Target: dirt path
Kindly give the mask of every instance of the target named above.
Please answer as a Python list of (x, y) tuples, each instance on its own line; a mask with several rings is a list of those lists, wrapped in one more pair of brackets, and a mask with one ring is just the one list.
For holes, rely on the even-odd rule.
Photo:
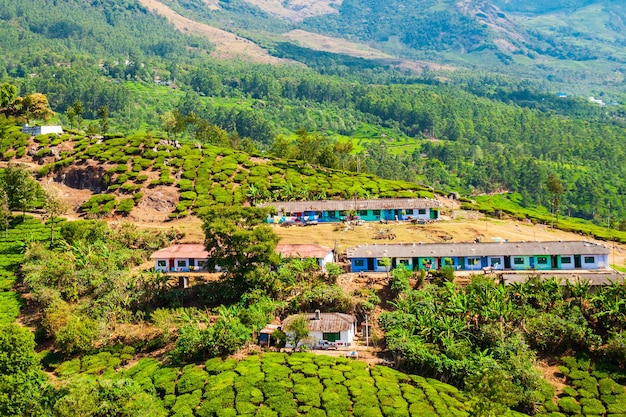
[(258, 63), (273, 64), (288, 63), (288, 61), (273, 57), (264, 49), (249, 40), (240, 37), (234, 34), (211, 26), (203, 23), (196, 22), (177, 13), (165, 5), (156, 0), (140, 0), (141, 4), (148, 9), (166, 17), (177, 29), (183, 32), (207, 37), (217, 48), (210, 55), (215, 58), (227, 60), (234, 59), (240, 59), (246, 61)]

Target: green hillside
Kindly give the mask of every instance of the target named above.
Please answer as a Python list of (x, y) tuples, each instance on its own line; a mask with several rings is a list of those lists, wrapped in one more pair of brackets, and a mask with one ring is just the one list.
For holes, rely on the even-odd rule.
[[(626, 215), (623, 189), (623, 105), (598, 106), (578, 97), (559, 98), (556, 93), (570, 89), (535, 76), (558, 64), (552, 78), (568, 79), (573, 89), (585, 84), (563, 66), (573, 65), (576, 72), (587, 72), (585, 61), (547, 55), (560, 44), (532, 25), (540, 20), (547, 30), (558, 30), (550, 21), (565, 14), (582, 27), (570, 36), (594, 46), (598, 40), (619, 45), (621, 5), (597, 2), (583, 6), (596, 8), (586, 12), (579, 3), (563, 3), (567, 7), (547, 11), (534, 3), (524, 13), (509, 2), (497, 3), (506, 17), (499, 17), (495, 6), (484, 5), (485, 16), (506, 21), (507, 30), (496, 36), (494, 26), (475, 23), (485, 18), (447, 3), (432, 0), (401, 14), (401, 3), (342, 3), (339, 13), (313, 17), (301, 23), (277, 23), (278, 18), (245, 2), (221, 3), (213, 10), (202, 2), (166, 3), (184, 16), (235, 31), (264, 45), (269, 53), (285, 58), (285, 65), (270, 66), (210, 60), (210, 40), (181, 34), (164, 18), (131, 1), (62, 3), (57, 9), (45, 0), (37, 0), (26, 5), (4, 4), (2, 32), (13, 41), (0, 45), (6, 58), (1, 79), (17, 86), (20, 97), (39, 91), (47, 96), (56, 120), (71, 130), (129, 135), (138, 131), (154, 137), (166, 135), (183, 143), (198, 142), (282, 159), (303, 160), (312, 165), (420, 184), (469, 196), (499, 192), (518, 192), (524, 208), (544, 207), (601, 224), (608, 220), (616, 228)], [(478, 60), (491, 63), (483, 54), (503, 53), (489, 46), (501, 36), (521, 31), (514, 44), (545, 57), (538, 66), (531, 66), (532, 80), (516, 77), (521, 74), (512, 68), (505, 76), (479, 67), (451, 72), (429, 71), (419, 75), (376, 61), (308, 49), (286, 41), (277, 33), (305, 25), (312, 30), (341, 31), (344, 25), (361, 28), (363, 19), (382, 24), (367, 26), (370, 42), (393, 42), (381, 40), (392, 28), (426, 27), (423, 37), (438, 31), (443, 45), (420, 49), (424, 53), (462, 54), (464, 59), (479, 54)], [(24, 146), (7, 135), (7, 129), (26, 119), (3, 121), (4, 159), (26, 152)], [(552, 199), (544, 186), (550, 175), (556, 175), (564, 185), (559, 207), (550, 208)], [(299, 130), (305, 129), (322, 146), (304, 151)], [(620, 99), (620, 90), (592, 93), (609, 104)], [(607, 62), (618, 65), (621, 59), (616, 55), (610, 61), (592, 60), (594, 78)], [(590, 20), (611, 26), (613, 35), (585, 26)], [(618, 68), (612, 68), (613, 80), (602, 85), (621, 85)], [(237, 12), (246, 16), (238, 29), (235, 25)], [(475, 31), (479, 39), (464, 46), (458, 42), (472, 40)], [(413, 18), (421, 20), (419, 26), (405, 22)], [(276, 190), (281, 184), (277, 180), (269, 188)], [(357, 194), (377, 193), (366, 188)], [(199, 193), (183, 183), (184, 190)], [(593, 46), (594, 54), (605, 49)], [(526, 55), (514, 53), (514, 60)], [(46, 152), (46, 145), (36, 151)]]
[[(94, 216), (105, 216), (114, 213), (129, 214), (145, 195), (159, 186), (177, 186), (179, 201), (169, 217), (184, 217), (191, 213), (198, 214), (210, 206), (229, 206), (278, 200), (382, 197), (420, 197), (433, 196), (424, 187), (414, 183), (381, 179), (371, 174), (353, 173), (330, 169), (316, 169), (302, 161), (286, 161), (275, 158), (254, 157), (244, 152), (208, 145), (198, 146), (145, 135), (98, 137), (94, 138), (65, 135), (61, 137), (40, 135), (31, 144), (26, 134), (15, 132), (1, 141), (4, 160), (11, 161), (22, 161), (27, 148), (36, 150), (34, 159), (42, 164), (38, 174), (61, 177), (78, 173), (92, 176), (91, 191), (105, 190), (107, 194), (96, 194), (81, 206), (81, 211)], [(55, 160), (51, 155), (59, 155)]]

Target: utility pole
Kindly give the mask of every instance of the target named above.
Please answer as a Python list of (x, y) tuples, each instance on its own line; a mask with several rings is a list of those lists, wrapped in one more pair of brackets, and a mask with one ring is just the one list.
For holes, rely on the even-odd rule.
[(607, 225), (607, 230), (610, 230), (610, 201), (608, 204), (608, 208)]
[(366, 347), (370, 346), (369, 345), (369, 331), (368, 316), (370, 316), (366, 314), (365, 319), (366, 317)]

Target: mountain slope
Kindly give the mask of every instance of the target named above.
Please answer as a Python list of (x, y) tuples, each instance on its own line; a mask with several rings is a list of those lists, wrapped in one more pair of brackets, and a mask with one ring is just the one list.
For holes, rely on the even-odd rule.
[[(240, 37), (230, 32), (225, 31), (200, 22), (197, 22), (180, 15), (164, 4), (156, 0), (139, 0), (144, 7), (154, 12), (164, 16), (179, 30), (184, 33), (189, 33), (207, 38), (215, 45), (215, 49), (211, 54), (212, 57), (220, 59), (241, 59), (251, 62), (275, 64), (282, 63), (281, 59), (271, 56), (267, 51), (256, 44), (246, 39)], [(210, 3), (206, 6), (211, 8)]]

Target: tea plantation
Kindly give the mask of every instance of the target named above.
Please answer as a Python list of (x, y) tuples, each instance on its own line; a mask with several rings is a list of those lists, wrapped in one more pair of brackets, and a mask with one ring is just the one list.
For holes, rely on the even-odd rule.
[[(363, 362), (342, 358), (304, 353), (269, 353), (249, 356), (242, 360), (214, 358), (201, 365), (190, 364), (181, 368), (168, 366), (150, 358), (144, 358), (132, 367), (115, 370), (124, 360), (124, 354), (99, 353), (56, 365), (55, 374), (70, 386), (78, 381), (85, 386), (138, 386), (149, 399), (143, 399), (151, 404), (150, 416), (197, 416), (201, 417), (218, 416), (348, 416), (378, 417), (415, 416), (433, 417), (438, 416), (468, 416), (471, 399), (453, 387), (435, 380), (401, 373), (385, 366), (368, 366)], [(136, 395), (122, 407), (139, 407)], [(66, 395), (58, 400), (72, 402), (73, 390), (69, 389)], [(509, 412), (511, 416), (524, 414)]]
[(622, 372), (617, 373), (602, 369), (598, 369), (586, 358), (577, 358), (568, 356), (560, 359), (563, 365), (558, 368), (566, 378), (567, 385), (562, 391), (557, 401), (547, 403), (542, 407), (538, 416), (598, 416), (621, 417), (626, 416), (626, 392), (624, 386), (616, 382), (616, 380), (622, 381), (626, 380), (626, 375)]
[[(21, 299), (19, 295), (13, 291), (16, 278), (15, 274), (19, 268), (25, 250), (28, 243), (38, 241), (48, 241), (50, 238), (50, 226), (37, 219), (28, 216), (24, 219), (21, 215), (13, 218), (9, 229), (0, 232), (0, 324), (11, 323), (18, 317), (21, 304)], [(57, 233), (63, 219), (56, 219), (55, 223), (55, 233)]]
[(39, 172), (42, 176), (65, 169), (71, 165), (78, 167), (91, 163), (106, 168), (105, 180), (106, 194), (95, 195), (81, 206), (82, 211), (94, 215), (105, 215), (115, 212), (127, 215), (144, 195), (143, 188), (173, 185), (178, 186), (180, 199), (170, 217), (181, 217), (200, 212), (207, 207), (217, 205), (225, 206), (247, 202), (254, 203), (276, 199), (281, 200), (369, 197), (425, 197), (433, 195), (418, 184), (380, 179), (371, 174), (355, 173), (313, 167), (302, 161), (282, 160), (260, 156), (252, 157), (244, 152), (208, 145), (196, 145), (171, 141), (146, 135), (94, 137), (72, 136), (68, 134), (59, 137), (44, 135), (37, 136), (33, 143), (17, 129), (0, 141), (0, 152), (3, 160), (21, 160), (28, 153), (34, 160), (43, 164)]

